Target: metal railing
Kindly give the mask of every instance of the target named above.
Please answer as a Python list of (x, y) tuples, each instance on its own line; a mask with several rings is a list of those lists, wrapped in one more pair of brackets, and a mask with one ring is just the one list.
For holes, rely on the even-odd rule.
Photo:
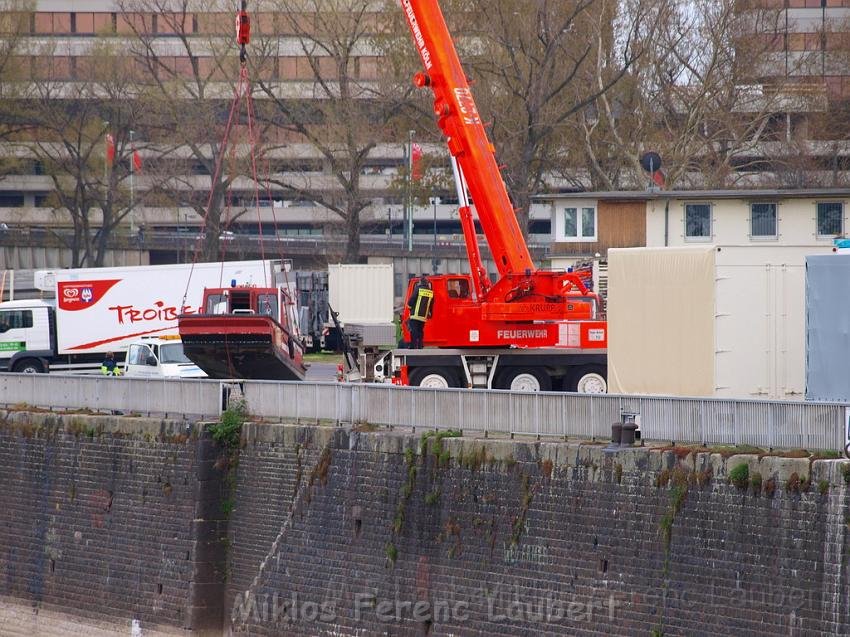
[(5, 373), (0, 375), (0, 401), (7, 406), (32, 407), (62, 410), (89, 410), (103, 412), (114, 412), (164, 415), (172, 418), (217, 417), (221, 414), (222, 396), (222, 385), (221, 381), (197, 380), (169, 380), (58, 374), (25, 374)]
[[(251, 414), (269, 420), (340, 424), (366, 422), (378, 425), (530, 435), (553, 438), (609, 438), (612, 425), (627, 414), (636, 416), (644, 439), (713, 445), (750, 445), (763, 448), (843, 449), (850, 416), (850, 405), (833, 403), (607, 395), (584, 395), (561, 393), (527, 393), (492, 390), (434, 389), (374, 384), (310, 383), (259, 381), (238, 382)], [(7, 405), (22, 404), (43, 408), (104, 410), (205, 418), (219, 418), (223, 392), (234, 387), (236, 381), (104, 378), (95, 376), (0, 374), (0, 400)]]
[(612, 425), (627, 414), (636, 416), (645, 439), (690, 443), (747, 445), (768, 448), (843, 449), (844, 431), (850, 405), (843, 404), (702, 398), (650, 397), (556, 393), (527, 393), (493, 390), (431, 389), (384, 385), (317, 383), (288, 385), (255, 380), (244, 385), (244, 394), (252, 414), (266, 418), (293, 419), (305, 421), (364, 422), (381, 425), (521, 434), (549, 437), (609, 438)]
[[(220, 248), (225, 252), (257, 255), (278, 248), (283, 249), (288, 254), (322, 254), (339, 252), (345, 249), (346, 237), (340, 233), (323, 235), (245, 234), (239, 232), (219, 235)], [(111, 249), (194, 251), (203, 237), (195, 227), (189, 232), (149, 231), (130, 233), (123, 228), (110, 234), (108, 244)], [(67, 228), (18, 227), (0, 231), (0, 245), (5, 246), (67, 247), (73, 244), (74, 232)], [(399, 235), (388, 236), (362, 233), (360, 237), (361, 250), (366, 254), (408, 253)], [(446, 237), (439, 237), (435, 248), (439, 257), (463, 257), (466, 253), (462, 235), (450, 235)], [(413, 236), (413, 247), (420, 256), (430, 256), (434, 250), (434, 239), (431, 233)], [(529, 249), (535, 257), (542, 258), (547, 257), (552, 246), (537, 234), (529, 242)], [(487, 249), (486, 243), (480, 238), (479, 243), (483, 249)]]

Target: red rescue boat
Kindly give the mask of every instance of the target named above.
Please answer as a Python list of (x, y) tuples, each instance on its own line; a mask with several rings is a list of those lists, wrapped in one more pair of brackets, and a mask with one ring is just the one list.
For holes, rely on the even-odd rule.
[(179, 315), (178, 326), (186, 356), (212, 378), (228, 378), (286, 380), (305, 380), (306, 370), (303, 361), (303, 348), (294, 314), (294, 305), (285, 289), (277, 287), (233, 286), (229, 288), (205, 288), (202, 313)]

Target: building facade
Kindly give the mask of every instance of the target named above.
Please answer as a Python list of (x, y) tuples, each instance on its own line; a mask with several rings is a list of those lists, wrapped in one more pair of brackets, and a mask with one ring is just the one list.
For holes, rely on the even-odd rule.
[[(107, 43), (111, 50), (123, 52), (131, 62), (127, 72), (140, 78), (147, 73), (138, 47), (150, 46), (169, 81), (203, 76), (209, 100), (225, 113), (230, 104), (236, 67), (229, 76), (224, 67), (235, 59), (224, 57), (214, 48), (232, 36), (233, 13), (209, 12), (214, 3), (174, 3), (183, 14), (154, 11), (170, 5), (150, 0), (75, 0), (71, 2), (37, 0), (15, 51), (16, 78), (43, 84), (72, 87), (97, 77), (98, 47)], [(262, 130), (266, 147), (260, 167), (261, 176), (298, 186), (288, 189), (271, 184), (257, 193), (252, 179), (238, 177), (227, 189), (221, 223), (222, 230), (256, 241), (260, 235), (280, 238), (284, 243), (326, 239), (328, 245), (336, 245), (348, 230), (338, 215), (298, 190), (341, 199), (339, 170), (321, 149), (285, 127), (269, 126)], [(409, 164), (409, 139), (406, 131), (397, 141), (389, 137), (371, 147), (359, 170), (357, 192), (368, 204), (360, 215), (360, 232), (364, 242), (378, 246), (405, 243), (419, 257), (434, 259), (437, 244), (462, 249), (462, 235), (453, 188), (449, 182), (434, 181), (426, 198), (421, 191), (408, 203), (403, 180)], [(55, 245), (44, 254), (42, 237), (45, 232), (59, 244), (72, 240), (76, 222), (57, 202), (49, 163), (36, 153), (28, 152), (26, 140), (12, 136), (0, 142), (0, 158), (9, 159), (0, 182), (0, 222), (12, 231), (0, 236), (0, 255), (3, 266), (24, 268), (69, 265), (70, 251)], [(213, 169), (187, 148), (169, 148), (166, 160), (161, 155), (169, 139), (146, 139), (144, 130), (129, 134), (145, 168), (120, 186), (134, 190), (138, 203), (117, 231), (114, 261), (124, 262), (121, 243), (134, 242), (137, 230), (143, 228), (148, 238), (158, 235), (177, 241), (195, 232), (202, 223), (198, 202), (207, 199)], [(268, 59), (275, 90), (291, 101), (316, 95), (317, 78), (332, 80), (337, 76), (332, 58), (318, 58), (318, 70), (299, 45), (299, 33), (291, 15), (287, 20), (258, 6), (252, 9), (254, 38), (258, 51), (266, 38), (276, 42), (276, 53)], [(378, 78), (379, 55), (361, 43), (352, 64), (352, 78), (365, 84)], [(550, 233), (548, 209), (535, 205), (531, 211), (531, 241), (546, 241)], [(145, 263), (178, 258), (168, 241), (143, 247)], [(437, 172), (449, 164), (444, 144), (419, 142)], [(144, 199), (143, 195), (174, 176), (176, 194), (173, 201)], [(105, 162), (105, 141), (98, 142), (91, 152), (93, 163)], [(375, 13), (364, 18), (366, 25), (379, 20), (380, 3), (375, 3)], [(103, 220), (95, 207), (89, 220), (94, 227)], [(303, 23), (309, 32), (310, 15), (304, 14)], [(255, 101), (263, 101), (263, 92), (257, 90)], [(246, 153), (244, 136), (239, 152)], [(327, 259), (341, 258), (333, 252)]]

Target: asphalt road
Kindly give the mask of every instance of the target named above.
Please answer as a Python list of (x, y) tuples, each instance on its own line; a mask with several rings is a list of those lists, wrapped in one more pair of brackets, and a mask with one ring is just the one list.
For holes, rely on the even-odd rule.
[(336, 381), (337, 363), (325, 362), (310, 362), (305, 380), (317, 382)]

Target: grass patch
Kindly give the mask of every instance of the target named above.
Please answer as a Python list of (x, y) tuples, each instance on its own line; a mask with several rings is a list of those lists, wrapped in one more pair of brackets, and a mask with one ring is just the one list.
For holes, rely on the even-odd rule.
[(731, 470), (729, 474), (729, 482), (739, 489), (746, 489), (749, 485), (750, 481), (749, 472), (749, 468), (747, 464), (740, 464)]
[(398, 550), (393, 542), (388, 542), (385, 547), (385, 554), (388, 560), (393, 564), (396, 562), (398, 555)]
[(821, 460), (840, 459), (842, 456), (841, 452), (832, 450), (819, 450), (811, 453), (811, 460)]
[(753, 492), (756, 496), (761, 493), (763, 482), (763, 478), (760, 472), (753, 472), (750, 478), (750, 484)]
[(303, 356), (303, 360), (306, 362), (331, 363), (339, 364), (343, 362), (343, 356), (341, 353), (329, 352), (317, 352), (315, 353), (308, 353)]
[(678, 460), (683, 460), (693, 453), (704, 451), (700, 447), (694, 446), (671, 445), (669, 446), (659, 448), (660, 452), (668, 451), (672, 452)]
[(427, 456), (430, 450), (435, 456), (439, 457), (443, 451), (442, 442), (443, 438), (454, 438), (462, 436), (462, 432), (458, 430), (449, 429), (447, 430), (430, 430), (423, 433), (420, 438), (420, 452), (423, 457)]
[(222, 413), (220, 421), (209, 426), (209, 430), (214, 440), (222, 445), (229, 450), (236, 450), (239, 446), (242, 426), (248, 415), (247, 404), (244, 400), (236, 400)]

